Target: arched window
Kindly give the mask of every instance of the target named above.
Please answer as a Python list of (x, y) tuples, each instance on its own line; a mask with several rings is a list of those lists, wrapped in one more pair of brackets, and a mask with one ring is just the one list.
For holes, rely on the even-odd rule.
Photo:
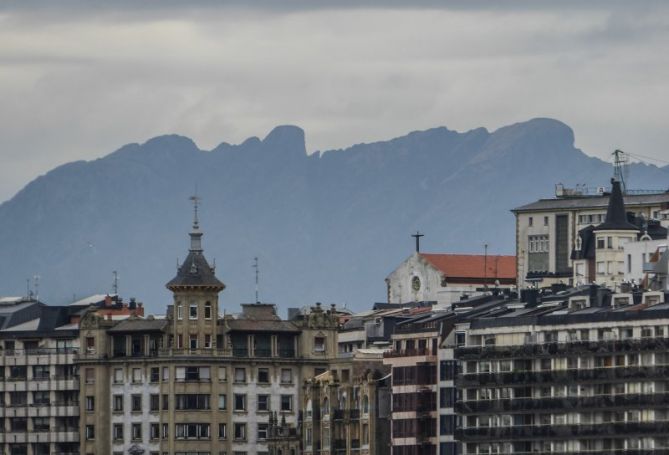
[(330, 411), (329, 408), (329, 401), (327, 397), (323, 400), (322, 411), (322, 415), (328, 415)]
[(362, 412), (365, 414), (369, 413), (369, 399), (367, 395), (364, 395), (362, 401)]

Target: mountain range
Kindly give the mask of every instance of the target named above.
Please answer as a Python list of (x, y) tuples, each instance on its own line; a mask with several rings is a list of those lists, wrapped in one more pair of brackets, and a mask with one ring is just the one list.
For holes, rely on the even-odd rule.
[[(514, 254), (514, 219), (510, 209), (554, 193), (554, 184), (607, 186), (613, 170), (610, 163), (588, 156), (574, 146), (574, 133), (566, 124), (552, 119), (539, 118), (489, 131), (482, 127), (461, 133), (442, 127), (412, 133), (390, 140), (307, 154), (303, 130), (294, 126), (277, 126), (263, 140), (253, 136), (237, 146), (223, 142), (211, 151), (200, 150), (190, 138), (174, 135), (155, 137), (142, 144), (128, 144), (100, 159), (67, 163), (32, 181), (0, 208), (0, 295), (25, 295), (27, 278), (40, 275), (39, 297), (48, 303), (61, 304), (90, 294), (112, 292), (112, 271), (118, 271), (119, 294), (143, 301), (150, 312), (161, 313), (172, 299), (163, 285), (175, 275), (178, 258), (186, 257), (192, 216), (190, 197), (196, 190), (201, 199), (200, 216), (205, 254), (211, 263), (215, 258), (218, 277), (228, 286), (221, 296), (222, 309), (236, 313), (239, 303), (255, 301), (254, 257), (259, 257), (259, 300), (278, 304), (282, 309), (322, 302), (335, 303), (359, 310), (386, 299), (384, 277), (414, 250), (411, 234), (418, 230), (425, 234), (421, 249), (427, 252), (482, 253), (485, 242), (491, 254)], [(669, 168), (633, 163), (629, 169), (628, 188), (668, 188)]]

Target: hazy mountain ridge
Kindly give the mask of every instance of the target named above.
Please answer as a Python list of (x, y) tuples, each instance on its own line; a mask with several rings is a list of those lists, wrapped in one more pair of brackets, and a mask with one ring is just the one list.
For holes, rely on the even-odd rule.
[[(409, 234), (418, 229), (427, 234), (423, 241), (425, 251), (480, 252), (487, 241), (491, 252), (513, 253), (514, 227), (510, 208), (553, 194), (554, 183), (606, 185), (612, 173), (610, 164), (588, 156), (574, 147), (574, 134), (567, 125), (552, 119), (535, 119), (490, 131), (480, 128), (460, 133), (441, 127), (412, 133), (394, 139), (307, 155), (303, 130), (292, 126), (275, 127), (264, 139), (250, 138), (237, 146), (223, 142), (211, 151), (201, 151), (191, 139), (174, 135), (156, 137), (142, 144), (129, 144), (98, 160), (65, 164), (34, 180), (0, 208), (0, 295), (25, 293), (26, 277), (41, 274), (41, 296), (50, 303), (61, 303), (76, 295), (110, 291), (113, 270), (119, 270), (121, 294), (145, 300), (151, 311), (162, 312), (170, 296), (163, 286), (175, 273), (176, 257), (185, 258), (192, 210), (188, 198), (196, 189), (203, 198), (201, 214), (205, 252), (210, 261), (217, 257), (218, 275), (228, 286), (221, 297), (224, 307), (236, 312), (238, 303), (253, 300), (253, 256), (260, 256), (261, 298), (288, 308), (320, 301), (344, 303), (360, 309), (385, 298), (384, 278), (414, 247)], [(631, 165), (630, 188), (667, 188), (669, 180), (669, 166)]]

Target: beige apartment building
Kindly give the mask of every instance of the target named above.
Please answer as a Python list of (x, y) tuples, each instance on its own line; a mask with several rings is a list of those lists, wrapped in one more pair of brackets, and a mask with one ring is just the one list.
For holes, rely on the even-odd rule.
[[(516, 244), (517, 278), (519, 287), (526, 287), (534, 282), (540, 282), (540, 286), (549, 286), (555, 283), (577, 284), (574, 280), (574, 264), (571, 255), (572, 251), (580, 249), (579, 232), (591, 225), (595, 227), (605, 222), (610, 193), (610, 188), (602, 188), (599, 195), (591, 195), (558, 186), (555, 198), (539, 200), (513, 209), (516, 220)], [(654, 220), (665, 227), (669, 226), (669, 192), (637, 194), (623, 194), (625, 210), (639, 220)], [(588, 272), (584, 269), (583, 276)]]
[(268, 441), (286, 441), (279, 429), (298, 428), (303, 380), (325, 373), (336, 352), (336, 333), (338, 317), (334, 309), (324, 309), (318, 304), (289, 321), (279, 318), (273, 305), (257, 303), (244, 305), (241, 315), (220, 315), (218, 295), (225, 288), (204, 256), (201, 243), (202, 234), (196, 216), (190, 236), (190, 252), (175, 276), (167, 285), (175, 297), (164, 318), (131, 317), (121, 322), (87, 313), (81, 321), (80, 340), (89, 348), (75, 359), (81, 373), (80, 428), (81, 454), (112, 455), (127, 453), (134, 455), (244, 455), (278, 453), (282, 455), (297, 455), (299, 449), (293, 445), (286, 453), (274, 449)]

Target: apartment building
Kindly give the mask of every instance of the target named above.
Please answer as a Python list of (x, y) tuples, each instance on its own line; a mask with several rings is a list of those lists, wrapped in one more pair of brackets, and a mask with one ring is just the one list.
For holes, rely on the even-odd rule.
[[(574, 266), (571, 251), (581, 249), (578, 232), (590, 226), (595, 227), (605, 222), (612, 187), (603, 189), (595, 195), (559, 187), (555, 198), (539, 200), (513, 209), (516, 221), (517, 286), (522, 287), (538, 282), (545, 286), (560, 282), (578, 284), (579, 279), (574, 280)], [(623, 194), (625, 212), (643, 232), (643, 226), (654, 220), (661, 226), (665, 227), (669, 226), (669, 191), (658, 193), (634, 194)], [(587, 283), (585, 269), (580, 272), (583, 282)]]
[(81, 451), (85, 454), (108, 455), (127, 453), (134, 455), (147, 454), (248, 455), (269, 453), (270, 425), (279, 421), (286, 427), (298, 427), (303, 380), (325, 372), (336, 351), (336, 333), (339, 315), (332, 309), (324, 309), (318, 304), (289, 321), (279, 318), (273, 305), (257, 303), (243, 305), (240, 315), (219, 315), (219, 293), (225, 288), (204, 256), (201, 240), (203, 235), (196, 217), (191, 231), (189, 251), (176, 276), (165, 285), (173, 294), (173, 304), (168, 307), (165, 318), (132, 316), (122, 321), (90, 313), (81, 318), (80, 340), (89, 348), (77, 356), (76, 361), (82, 376), (80, 414)]
[(32, 298), (1, 298), (0, 303), (0, 453), (10, 455), (78, 454), (79, 450), (79, 381), (73, 357), (80, 347), (79, 338), (78, 319), (86, 306), (48, 306)]
[(461, 370), (456, 379), (460, 397), (454, 406), (461, 424), (455, 433), (465, 454), (520, 453), (619, 453), (634, 454), (667, 453), (669, 445), (666, 429), (669, 416), (669, 384), (667, 380), (667, 341), (669, 337), (669, 305), (665, 301), (666, 294), (648, 293), (638, 295), (617, 293), (594, 286), (586, 286), (543, 297), (532, 296), (525, 302), (507, 302), (499, 313), (458, 323), (455, 328), (455, 358)]

